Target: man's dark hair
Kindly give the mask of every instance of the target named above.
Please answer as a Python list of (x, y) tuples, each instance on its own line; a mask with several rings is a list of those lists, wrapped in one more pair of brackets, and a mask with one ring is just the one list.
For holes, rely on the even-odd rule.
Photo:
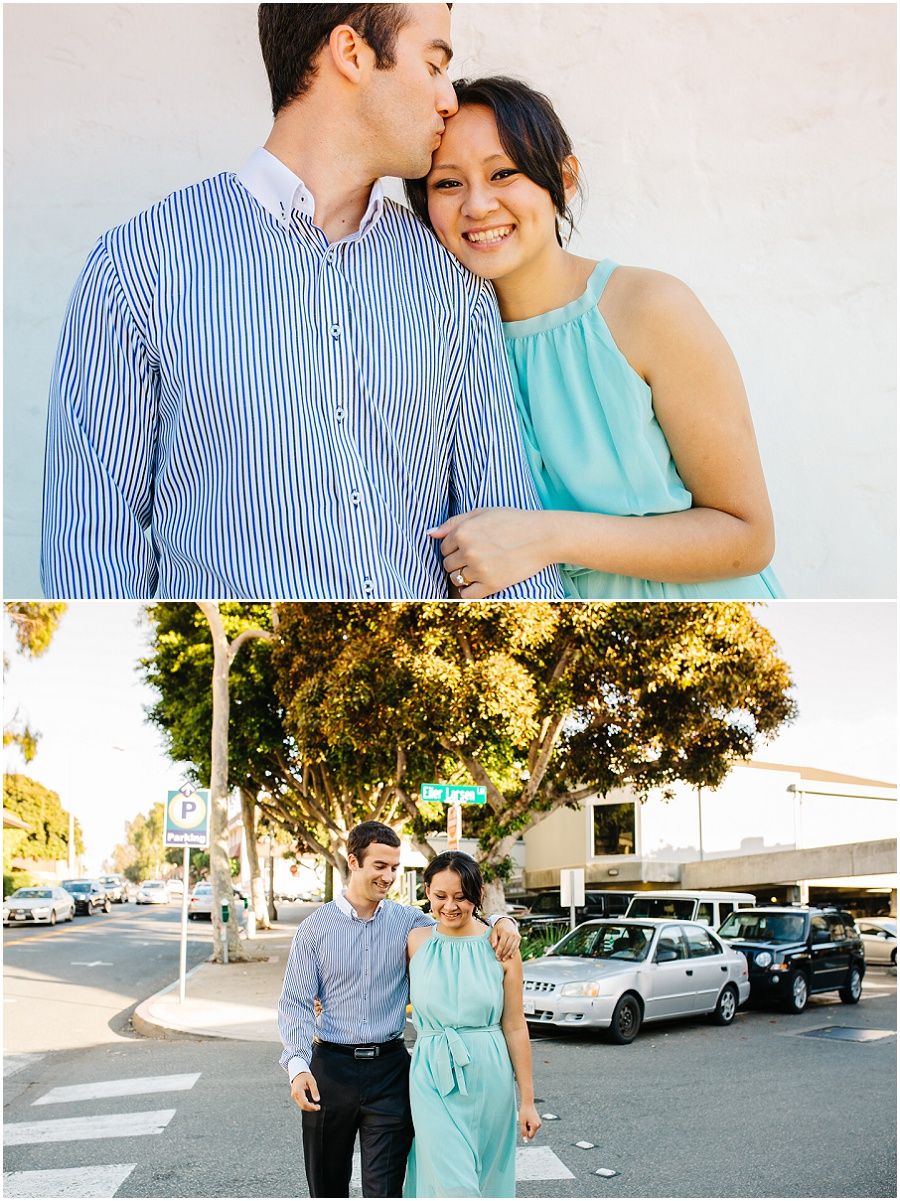
[(400, 3), (345, 4), (288, 3), (259, 4), (258, 15), (259, 40), (272, 94), (273, 115), (308, 90), (316, 74), (316, 59), (328, 41), (333, 29), (340, 25), (350, 25), (373, 50), (377, 69), (388, 69), (394, 66), (397, 34), (410, 20), (407, 5)]
[[(489, 108), (495, 117), (500, 141), (505, 152), (522, 173), (549, 193), (557, 212), (569, 225), (573, 224), (565, 196), (564, 162), (573, 153), (570, 139), (549, 99), (523, 82), (509, 77), (496, 76), (453, 82), (459, 107), (479, 105)], [(407, 200), (414, 213), (430, 228), (425, 179), (404, 181)], [(557, 229), (557, 240), (563, 241)]]
[(442, 871), (449, 870), (453, 872), (459, 877), (461, 889), (466, 900), (474, 905), (476, 916), (480, 916), (480, 909), (484, 887), (482, 874), (475, 860), (465, 852), (457, 851), (447, 851), (437, 856), (429, 862), (423, 874), (424, 883), (429, 887), (434, 876)]
[(395, 847), (401, 846), (401, 840), (392, 828), (378, 821), (368, 821), (355, 826), (349, 833), (347, 843), (347, 853), (354, 856), (359, 864), (363, 863), (366, 849), (373, 843), (379, 843)]

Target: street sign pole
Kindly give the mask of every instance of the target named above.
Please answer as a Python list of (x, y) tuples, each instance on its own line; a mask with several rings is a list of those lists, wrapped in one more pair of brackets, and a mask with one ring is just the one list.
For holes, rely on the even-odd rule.
[(196, 790), (191, 784), (185, 783), (179, 791), (169, 791), (165, 812), (164, 843), (166, 847), (182, 847), (184, 852), (183, 865), (183, 887), (179, 965), (179, 998), (182, 1006), (185, 1002), (187, 925), (189, 896), (189, 859), (191, 847), (202, 849), (209, 844), (209, 792)]
[(189, 864), (190, 848), (185, 844), (183, 860), (183, 889), (181, 923), (180, 960), (179, 987), (179, 995), (180, 1003), (183, 1007), (185, 1000), (186, 964), (186, 955), (188, 908), (190, 891), (189, 884)]

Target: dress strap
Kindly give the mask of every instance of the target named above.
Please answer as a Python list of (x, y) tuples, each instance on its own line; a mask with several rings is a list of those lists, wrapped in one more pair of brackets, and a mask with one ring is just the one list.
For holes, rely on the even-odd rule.
[(585, 291), (585, 296), (590, 296), (592, 303), (598, 302), (612, 273), (616, 270), (619, 264), (610, 259), (604, 259), (598, 263), (590, 275)]

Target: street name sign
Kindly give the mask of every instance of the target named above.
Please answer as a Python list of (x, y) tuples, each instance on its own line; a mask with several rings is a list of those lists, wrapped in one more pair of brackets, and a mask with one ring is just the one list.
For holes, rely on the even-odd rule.
[(420, 793), (422, 802), (434, 802), (452, 805), (467, 804), (475, 804), (482, 805), (486, 803), (486, 787), (470, 785), (453, 785), (430, 783), (422, 783)]
[(165, 815), (164, 845), (168, 847), (180, 847), (199, 849), (207, 847), (209, 843), (209, 792), (205, 790), (194, 790), (188, 786), (182, 790), (169, 792)]

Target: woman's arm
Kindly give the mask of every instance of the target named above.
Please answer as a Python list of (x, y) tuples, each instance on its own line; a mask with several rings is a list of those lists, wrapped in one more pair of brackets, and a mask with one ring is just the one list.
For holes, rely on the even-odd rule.
[(521, 956), (517, 954), (512, 959), (504, 963), (504, 1004), (501, 1024), (520, 1094), (518, 1117), (520, 1131), (525, 1139), (532, 1139), (542, 1124), (534, 1104), (531, 1047), (522, 1001), (523, 987), (523, 971)]
[(467, 600), (489, 595), (514, 579), (527, 578), (547, 562), (566, 562), (612, 574), (675, 583), (700, 583), (755, 574), (769, 563), (774, 549), (773, 521), (744, 388), (736, 361), (720, 331), (687, 286), (669, 275), (635, 268), (618, 268), (612, 275), (600, 305), (612, 335), (629, 364), (650, 385), (654, 409), (680, 475), (694, 500), (691, 510), (641, 518), (554, 511), (532, 513), (511, 509), (483, 509), (451, 519), (434, 533), (441, 537), (446, 570), (461, 568), (473, 583), (459, 592)]

